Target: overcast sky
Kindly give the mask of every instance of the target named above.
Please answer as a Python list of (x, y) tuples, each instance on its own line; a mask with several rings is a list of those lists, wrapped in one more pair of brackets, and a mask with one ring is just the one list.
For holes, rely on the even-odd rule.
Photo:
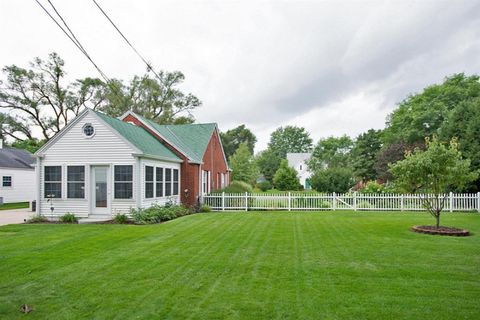
[[(139, 51), (158, 69), (182, 71), (187, 77), (182, 89), (198, 96), (204, 103), (194, 114), (198, 122), (217, 122), (223, 131), (244, 123), (258, 136), (257, 151), (265, 147), (272, 131), (279, 126), (292, 125), (305, 126), (315, 140), (332, 135), (348, 134), (353, 137), (371, 128), (383, 128), (386, 117), (402, 99), (430, 84), (442, 81), (445, 76), (460, 72), (480, 74), (480, 1), (244, 1), (131, 1), (97, 0)], [(95, 69), (33, 0), (0, 0), (0, 25), (1, 35), (0, 66), (14, 64), (25, 67), (34, 56), (45, 57), (54, 50), (64, 58), (70, 79), (99, 75)], [(77, 1), (51, 0), (94, 59), (109, 77), (127, 80), (136, 74), (144, 74), (145, 66), (115, 31), (90, 0)]]

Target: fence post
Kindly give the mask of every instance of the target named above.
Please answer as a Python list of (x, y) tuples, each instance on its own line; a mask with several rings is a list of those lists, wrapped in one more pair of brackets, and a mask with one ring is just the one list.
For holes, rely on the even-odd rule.
[(332, 200), (333, 206), (333, 211), (335, 211), (337, 207), (337, 203), (336, 192), (333, 192), (333, 202)]
[(480, 212), (480, 192), (477, 192), (477, 212)]
[(245, 192), (245, 211), (248, 211), (248, 192)]
[(453, 212), (453, 192), (450, 192), (449, 197), (449, 205), (450, 203), (449, 208), (450, 210), (448, 211)]
[(291, 192), (288, 192), (288, 211), (291, 211)]
[(401, 211), (404, 211), (404, 194), (401, 194)]
[(353, 194), (353, 205), (354, 211), (357, 211), (357, 194), (356, 190)]
[(225, 192), (222, 192), (222, 200), (221, 198), (222, 202), (222, 211), (225, 211)]

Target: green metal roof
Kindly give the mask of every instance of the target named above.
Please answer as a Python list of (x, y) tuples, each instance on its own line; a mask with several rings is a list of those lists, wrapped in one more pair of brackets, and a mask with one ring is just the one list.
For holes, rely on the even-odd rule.
[(175, 161), (182, 161), (179, 157), (148, 132), (142, 128), (109, 116), (98, 111), (94, 111), (98, 116), (127, 140), (140, 150), (143, 154), (168, 159)]
[(135, 115), (155, 130), (164, 138), (181, 152), (185, 154), (192, 161), (201, 163), (205, 152), (209, 142), (216, 127), (216, 123), (196, 124), (172, 125), (161, 125), (138, 115)]

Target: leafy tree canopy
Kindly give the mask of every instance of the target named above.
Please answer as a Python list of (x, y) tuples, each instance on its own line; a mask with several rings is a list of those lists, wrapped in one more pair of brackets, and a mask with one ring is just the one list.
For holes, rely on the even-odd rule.
[(255, 163), (252, 155), (249, 150), (248, 146), (244, 143), (241, 143), (239, 147), (231, 158), (230, 164), (232, 171), (232, 178), (233, 180), (246, 182), (252, 185), (255, 184), (256, 179), (258, 176), (258, 170)]
[(313, 189), (319, 192), (332, 193), (332, 192), (343, 193), (348, 192), (350, 188), (354, 185), (355, 181), (354, 180), (352, 171), (350, 169), (343, 167), (327, 167), (329, 168), (319, 169), (315, 171), (311, 178), (311, 182)]
[(391, 171), (395, 179), (395, 184), (400, 187), (404, 188), (407, 192), (416, 192), (433, 194), (424, 198), (424, 205), (436, 219), (436, 226), (439, 228), (440, 214), (443, 209), (447, 191), (460, 190), (469, 182), (478, 178), (478, 172), (470, 170), (470, 160), (463, 159), (456, 140), (452, 139), (448, 145), (442, 143), (434, 136), (432, 139), (426, 138), (426, 143), (427, 149), (424, 151), (417, 149), (413, 152), (407, 154), (405, 159), (391, 165)]
[(257, 142), (256, 136), (243, 124), (233, 129), (231, 129), (225, 132), (221, 132), (220, 135), (222, 143), (227, 159), (229, 159), (235, 152), (238, 148), (241, 143), (245, 143), (247, 146), (251, 154), (255, 153), (254, 152), (255, 143)]
[(98, 79), (88, 78), (78, 80), (73, 83), (66, 83), (65, 76), (65, 64), (58, 54), (52, 52), (46, 60), (35, 58), (31, 63), (29, 68), (24, 68), (14, 65), (3, 67), (5, 78), (0, 84), (0, 106), (2, 126), (2, 134), (16, 140), (33, 139), (32, 129), (38, 128), (42, 140), (47, 140), (62, 129), (65, 125), (85, 108), (90, 108), (103, 111), (112, 116), (118, 116), (130, 109), (146, 117), (160, 123), (192, 122), (193, 118), (190, 112), (202, 103), (192, 94), (185, 94), (176, 87), (183, 82), (185, 76), (180, 72), (159, 72), (160, 80), (153, 78), (148, 75), (134, 77), (128, 86), (117, 80), (113, 80), (108, 84)]
[(288, 161), (285, 159), (283, 159), (280, 164), (280, 165), (273, 178), (273, 183), (274, 187), (278, 190), (285, 191), (289, 190), (292, 191), (301, 190), (301, 185), (298, 178), (298, 174), (296, 170), (288, 165)]
[(309, 133), (305, 129), (305, 128), (293, 126), (287, 126), (285, 127), (280, 127), (273, 132), (272, 132), (268, 146), (268, 149), (279, 155), (278, 156), (283, 159), (286, 158), (286, 153), (295, 153), (310, 152), (312, 147), (312, 140)]
[(403, 141), (407, 143), (413, 143), (422, 142), (425, 137), (429, 137), (434, 134), (442, 135), (442, 126), (444, 122), (448, 117), (450, 112), (463, 102), (480, 97), (480, 87), (479, 76), (475, 75), (471, 76), (466, 76), (462, 73), (446, 78), (443, 83), (430, 86), (424, 89), (421, 93), (412, 95), (402, 101), (397, 109), (388, 117), (384, 138), (387, 144), (398, 141)]
[(350, 137), (345, 135), (340, 137), (330, 137), (320, 140), (314, 148), (311, 159), (308, 164), (311, 172), (326, 168), (339, 167), (350, 167), (351, 157), (350, 153), (353, 147), (354, 143)]
[(271, 183), (273, 183), (273, 178), (275, 173), (278, 169), (280, 165), (282, 158), (276, 153), (270, 149), (262, 151), (256, 156), (255, 161), (261, 174), (263, 175), (265, 179)]
[(402, 141), (398, 141), (387, 145), (384, 145), (377, 155), (375, 164), (374, 166), (377, 178), (385, 182), (390, 181), (394, 178), (393, 177), (390, 171), (389, 165), (404, 159), (407, 152), (410, 152), (417, 148), (421, 149), (425, 149), (425, 145), (424, 142), (419, 142), (411, 144), (406, 143)]
[(379, 130), (370, 129), (365, 133), (360, 134), (357, 138), (351, 152), (352, 164), (355, 176), (364, 181), (367, 180), (375, 180), (377, 175), (376, 173), (375, 166), (378, 154), (382, 146), (381, 138), (382, 132)]

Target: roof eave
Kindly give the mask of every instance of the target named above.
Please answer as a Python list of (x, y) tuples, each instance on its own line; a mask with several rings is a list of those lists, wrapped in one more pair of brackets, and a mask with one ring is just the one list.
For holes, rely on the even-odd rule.
[(179, 159), (175, 159), (161, 156), (154, 155), (142, 153), (133, 153), (132, 155), (135, 157), (143, 158), (147, 158), (152, 159), (165, 161), (179, 163), (183, 163), (183, 160)]

